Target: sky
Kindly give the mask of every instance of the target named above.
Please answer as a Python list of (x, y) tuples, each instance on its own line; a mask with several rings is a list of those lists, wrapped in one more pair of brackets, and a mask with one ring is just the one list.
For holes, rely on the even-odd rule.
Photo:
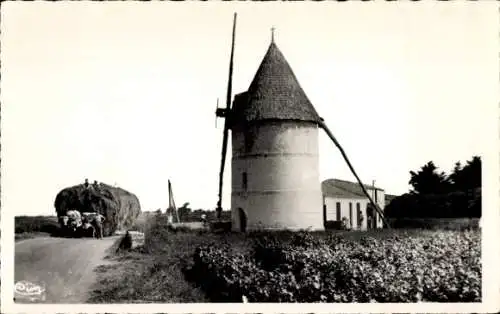
[[(270, 43), (271, 28), (275, 27), (275, 42), (288, 61), (307, 95), (343, 147), (364, 183), (373, 181), (391, 195), (408, 192), (409, 171), (417, 169), (431, 160), (443, 171), (450, 171), (456, 161), (466, 161), (476, 154), (486, 158), (492, 149), (490, 132), (498, 132), (498, 13), (495, 2), (485, 3), (352, 3), (266, 3), (83, 2), (7, 2), (2, 4), (1, 17), (1, 174), (2, 210), (20, 215), (55, 214), (54, 198), (61, 189), (88, 180), (115, 184), (137, 195), (144, 211), (168, 207), (168, 179), (172, 180), (175, 202), (179, 205), (189, 201), (191, 208), (215, 209), (217, 200), (223, 120), (214, 125), (217, 98), (224, 105), (227, 85), (233, 12), (238, 12), (234, 63), (233, 94), (247, 89)], [(342, 156), (324, 132), (320, 131), (320, 179), (333, 178), (355, 181)], [(230, 152), (226, 168), (223, 207), (230, 205)]]

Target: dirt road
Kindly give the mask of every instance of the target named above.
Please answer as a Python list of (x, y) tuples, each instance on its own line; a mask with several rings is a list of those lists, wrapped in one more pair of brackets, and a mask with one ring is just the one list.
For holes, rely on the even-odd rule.
[(95, 239), (80, 239), (52, 238), (48, 237), (18, 241), (15, 246), (15, 283), (24, 280), (34, 283), (44, 283), (46, 288), (46, 298), (45, 303), (86, 303), (91, 287), (97, 279), (94, 271), (97, 266), (110, 263), (104, 259), (108, 250), (119, 237), (110, 237), (99, 240)]

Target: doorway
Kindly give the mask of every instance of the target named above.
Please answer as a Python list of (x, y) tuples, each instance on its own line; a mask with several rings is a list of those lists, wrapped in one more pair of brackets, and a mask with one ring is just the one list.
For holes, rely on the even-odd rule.
[(367, 208), (368, 228), (373, 229), (377, 228), (376, 223), (377, 218), (376, 211), (372, 204), (370, 203), (368, 203)]
[(245, 212), (242, 208), (238, 208), (239, 221), (240, 225), (240, 231), (242, 232), (246, 232), (247, 222), (247, 217)]

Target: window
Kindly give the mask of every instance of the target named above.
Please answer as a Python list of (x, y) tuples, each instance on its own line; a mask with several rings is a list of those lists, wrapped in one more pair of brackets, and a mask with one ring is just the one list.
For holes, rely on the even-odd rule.
[(349, 220), (352, 228), (353, 224), (353, 211), (352, 202), (350, 202), (349, 205)]
[(245, 191), (247, 190), (248, 186), (248, 182), (247, 173), (245, 172), (243, 172), (242, 177), (242, 186)]
[(359, 202), (357, 204), (356, 202), (357, 217), (357, 221), (358, 227), (361, 227), (362, 223), (361, 212), (361, 206)]
[(339, 221), (341, 220), (341, 204), (340, 202), (336, 202), (336, 220)]

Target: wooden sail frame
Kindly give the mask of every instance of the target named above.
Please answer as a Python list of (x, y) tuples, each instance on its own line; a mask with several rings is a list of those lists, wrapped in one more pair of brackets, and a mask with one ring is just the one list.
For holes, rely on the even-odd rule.
[(174, 210), (177, 221), (177, 223), (180, 223), (180, 221), (177, 208), (175, 204), (174, 198), (173, 196), (172, 185), (170, 180), (168, 180), (168, 184), (169, 200), (169, 205), (167, 211), (169, 216), (170, 215), (173, 214), (170, 212)]

